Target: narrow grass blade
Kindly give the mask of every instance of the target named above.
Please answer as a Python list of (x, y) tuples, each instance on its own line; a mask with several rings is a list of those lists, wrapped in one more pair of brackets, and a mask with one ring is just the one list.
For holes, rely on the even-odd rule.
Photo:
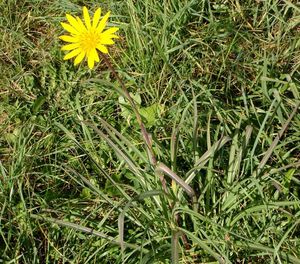
[(197, 171), (204, 167), (207, 162), (208, 162), (210, 157), (211, 157), (228, 142), (232, 139), (231, 138), (227, 136), (223, 136), (223, 137), (213, 144), (213, 146), (205, 152), (195, 164), (194, 168), (190, 170), (187, 174), (188, 175), (185, 181), (188, 184), (192, 181), (195, 176)]
[[(124, 142), (143, 162), (148, 163), (148, 159), (141, 153), (139, 149), (135, 147), (135, 145), (131, 142), (118, 131), (103, 119), (99, 117), (98, 118), (106, 131), (114, 140), (116, 142), (120, 145), (124, 147)], [(117, 139), (119, 138), (120, 140)]]
[[(101, 232), (95, 230), (91, 228), (86, 227), (73, 223), (52, 218), (40, 216), (39, 215), (31, 214), (30, 217), (37, 220), (49, 222), (62, 226), (67, 227), (86, 233), (90, 235), (94, 235), (109, 241), (110, 243), (115, 244), (121, 246), (120, 242), (116, 239)], [(132, 249), (139, 249), (143, 252), (147, 253), (148, 251), (145, 249), (133, 244), (125, 243), (124, 244), (125, 246)]]
[(243, 211), (234, 217), (230, 224), (232, 226), (238, 221), (245, 216), (253, 214), (255, 212), (261, 212), (265, 210), (276, 209), (277, 209), (284, 206), (294, 206), (299, 208), (300, 205), (298, 201), (284, 201), (280, 202), (272, 203), (265, 205), (260, 205), (248, 208)]
[(199, 246), (218, 261), (220, 263), (232, 263), (226, 256), (222, 256), (209, 247), (202, 239), (200, 239), (192, 233), (182, 228), (178, 227), (178, 230), (187, 235), (194, 243), (194, 244)]
[(129, 208), (134, 202), (143, 200), (147, 198), (159, 195), (165, 195), (162, 191), (158, 191), (154, 190), (152, 191), (146, 192), (139, 195), (130, 200), (125, 206), (124, 208), (120, 214), (118, 220), (119, 237), (119, 241), (121, 248), (121, 252), (123, 255), (126, 244), (124, 241), (124, 222), (125, 214)]
[(280, 139), (283, 135), (291, 121), (294, 116), (297, 112), (300, 104), (300, 102), (298, 102), (295, 107), (293, 111), (286, 122), (285, 123), (273, 141), (266, 153), (261, 161), (258, 166), (257, 171), (254, 176), (258, 176), (263, 168), (266, 164), (270, 157), (277, 145)]
[(108, 144), (116, 153), (120, 158), (124, 160), (132, 171), (132, 172), (136, 174), (140, 174), (139, 168), (138, 167), (131, 158), (120, 149), (112, 140), (99, 129), (97, 127), (90, 123), (86, 121), (81, 121), (85, 124), (93, 129), (101, 138), (105, 140)]
[(160, 161), (157, 165), (156, 170), (157, 171), (163, 172), (165, 176), (166, 175), (169, 176), (169, 177), (182, 187), (185, 191), (190, 197), (194, 197), (195, 195), (195, 193), (193, 189), (182, 179), (175, 173), (163, 163), (161, 162)]

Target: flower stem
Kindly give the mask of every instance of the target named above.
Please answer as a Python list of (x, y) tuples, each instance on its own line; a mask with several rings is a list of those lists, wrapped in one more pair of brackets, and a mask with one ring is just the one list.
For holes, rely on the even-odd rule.
[[(160, 179), (163, 189), (165, 193), (168, 193), (163, 171), (157, 168), (161, 168), (161, 163), (158, 163), (153, 151), (152, 146), (152, 142), (150, 134), (148, 133), (142, 120), (142, 118), (135, 103), (122, 80), (119, 75), (114, 68), (109, 59), (105, 54), (101, 54), (103, 59), (110, 70), (119, 83), (135, 114), (139, 125), (141, 129), (141, 131), (151, 164), (154, 167), (156, 175), (158, 175)], [(181, 235), (186, 249), (189, 249), (189, 247), (186, 235), (184, 233)], [(195, 193), (191, 188), (192, 192), (193, 201), (195, 201), (196, 195), (195, 197)], [(178, 217), (176, 217), (176, 223), (180, 226)], [(169, 204), (170, 208), (171, 209), (172, 209), (173, 205)], [(178, 241), (175, 243), (178, 244)], [(174, 258), (176, 257), (175, 255)]]
[[(154, 154), (152, 147), (152, 142), (150, 134), (148, 133), (142, 120), (142, 118), (135, 103), (130, 94), (124, 83), (114, 68), (109, 59), (105, 54), (101, 54), (102, 57), (108, 67), (121, 86), (122, 89), (132, 108), (136, 116), (138, 124), (139, 124), (144, 142), (146, 146), (150, 162), (153, 167), (156, 168), (157, 164), (157, 160)], [(167, 192), (166, 182), (162, 173), (161, 175), (160, 173), (159, 177), (163, 187), (164, 191)]]

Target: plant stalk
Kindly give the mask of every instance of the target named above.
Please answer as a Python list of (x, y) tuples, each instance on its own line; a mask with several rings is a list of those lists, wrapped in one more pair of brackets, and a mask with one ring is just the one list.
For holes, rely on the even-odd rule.
[[(102, 57), (109, 69), (117, 80), (121, 86), (121, 87), (133, 110), (136, 116), (138, 124), (139, 124), (144, 142), (145, 143), (150, 162), (153, 167), (156, 168), (157, 164), (157, 160), (154, 154), (152, 147), (152, 142), (150, 134), (148, 133), (142, 120), (142, 118), (135, 103), (130, 94), (124, 83), (114, 68), (109, 59), (105, 54), (101, 54)], [(167, 194), (167, 189), (166, 182), (162, 173), (158, 175), (162, 184), (163, 189)]]

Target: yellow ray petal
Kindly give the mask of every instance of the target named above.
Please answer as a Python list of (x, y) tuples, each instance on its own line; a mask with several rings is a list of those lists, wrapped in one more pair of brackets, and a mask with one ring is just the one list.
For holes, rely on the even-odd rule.
[(114, 33), (120, 29), (116, 27), (112, 27), (103, 32), (103, 34), (105, 34), (109, 35)]
[(76, 15), (76, 19), (80, 27), (82, 32), (86, 32), (87, 30), (87, 29), (82, 20), (77, 16)]
[(99, 22), (101, 14), (101, 10), (102, 9), (98, 8), (95, 13), (93, 17), (92, 27), (95, 28), (96, 28)]
[(120, 37), (114, 34), (107, 34), (103, 33), (101, 34), (103, 38), (118, 38)]
[(75, 37), (66, 35), (61, 35), (63, 36), (59, 36), (60, 39), (66, 42), (69, 42), (74, 43), (79, 41), (79, 39)]
[(91, 69), (93, 69), (94, 65), (94, 58), (91, 53), (90, 51), (90, 54), (88, 56), (88, 67)]
[(76, 56), (80, 53), (81, 53), (82, 50), (79, 48), (76, 49), (65, 55), (63, 59), (66, 60), (70, 59)]
[(88, 10), (84, 5), (83, 9), (83, 13), (85, 24), (88, 30), (89, 29), (91, 28), (91, 22), (90, 17), (88, 11)]
[(66, 14), (66, 17), (71, 26), (79, 32), (83, 31), (82, 30), (82, 27), (81, 26), (78, 22), (72, 15)]
[(62, 22), (61, 23), (61, 24), (64, 29), (72, 34), (77, 35), (80, 33), (74, 28), (70, 25), (66, 23)]
[(110, 11), (106, 13), (106, 14), (99, 23), (98, 28), (97, 26), (97, 30), (100, 34), (102, 32), (106, 25), (106, 23), (110, 15)]
[(85, 57), (85, 53), (86, 52), (82, 51), (81, 52), (76, 58), (74, 62), (74, 65), (78, 65), (84, 58)]
[(101, 44), (104, 45), (111, 45), (115, 43), (111, 38), (103, 37), (101, 35)]
[(107, 54), (108, 53), (108, 49), (103, 45), (99, 44), (96, 46), (97, 49), (103, 53)]
[(91, 52), (90, 52), (96, 62), (99, 62), (100, 60), (96, 49), (92, 49)]
[(75, 49), (79, 47), (80, 45), (80, 43), (72, 43), (74, 44), (70, 44), (62, 46), (61, 50), (63, 50), (67, 51)]
[(116, 39), (120, 38), (118, 35), (112, 34), (108, 36), (111, 38), (116, 38)]

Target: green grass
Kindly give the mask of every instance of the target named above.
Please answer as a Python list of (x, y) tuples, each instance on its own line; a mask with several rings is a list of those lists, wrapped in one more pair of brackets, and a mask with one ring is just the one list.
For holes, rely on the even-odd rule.
[[(155, 0), (135, 1), (101, 1), (102, 10), (112, 10), (110, 25), (119, 25), (121, 38), (110, 51), (113, 64), (136, 101), (147, 130), (151, 133), (154, 153), (161, 165), (151, 166), (135, 116), (120, 93), (120, 85), (103, 62), (98, 64), (95, 70), (89, 71), (85, 63), (75, 68), (70, 61), (64, 61), (58, 36), (63, 32), (59, 22), (64, 21), (65, 12), (81, 15), (82, 5), (87, 5), (93, 13), (100, 1), (9, 0), (0, 2), (0, 262), (7, 263), (274, 263), (300, 263), (300, 161), (300, 116), (299, 112), (300, 92), (300, 8), (296, 1), (289, 0), (243, 1)], [(166, 181), (168, 193), (164, 192), (159, 179), (163, 174)], [(172, 179), (182, 179), (175, 185)], [(162, 163), (169, 167), (171, 171), (166, 170)]]

